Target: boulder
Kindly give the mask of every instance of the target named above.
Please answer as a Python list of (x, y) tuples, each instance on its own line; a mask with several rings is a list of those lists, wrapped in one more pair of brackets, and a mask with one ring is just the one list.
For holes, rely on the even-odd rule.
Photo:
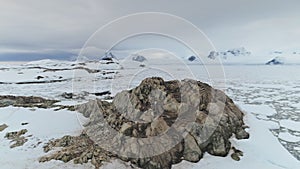
[[(171, 168), (173, 164), (176, 164), (184, 160), (192, 162), (198, 162), (206, 152), (216, 156), (227, 156), (231, 148), (231, 143), (229, 139), (235, 136), (238, 139), (245, 139), (249, 138), (249, 134), (244, 130), (243, 113), (225, 93), (199, 81), (186, 79), (181, 81), (176, 80), (170, 81), (165, 81), (161, 78), (157, 77), (153, 77), (144, 79), (139, 86), (130, 90), (126, 90), (116, 94), (112, 102), (100, 100), (94, 100), (84, 104), (76, 106), (81, 113), (82, 113), (91, 120), (85, 126), (84, 131), (86, 135), (97, 147), (101, 147), (101, 152), (107, 152), (102, 157), (118, 158), (126, 162), (130, 162), (138, 167), (143, 168), (155, 169), (162, 168)], [(97, 161), (91, 160), (98, 167), (103, 160)], [(73, 145), (65, 145), (66, 149), (71, 150), (67, 147), (73, 146), (72, 151), (76, 151)], [(76, 154), (76, 159), (80, 154), (72, 152), (70, 154)], [(80, 162), (87, 162), (86, 159)], [(87, 149), (84, 153), (88, 153)]]

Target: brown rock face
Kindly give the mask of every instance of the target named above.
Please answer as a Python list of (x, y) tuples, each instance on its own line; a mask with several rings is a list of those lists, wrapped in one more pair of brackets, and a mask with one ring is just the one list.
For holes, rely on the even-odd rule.
[(226, 156), (229, 152), (231, 148), (231, 144), (229, 138), (235, 135), (237, 139), (245, 139), (250, 136), (244, 129), (243, 114), (234, 104), (232, 100), (225, 95), (222, 91), (214, 89), (205, 83), (193, 80), (171, 81), (165, 81), (160, 78), (154, 77), (143, 80), (140, 85), (133, 89), (127, 91), (123, 91), (117, 94), (112, 102), (108, 102), (97, 100), (78, 106), (78, 111), (90, 118), (90, 122), (85, 125), (85, 131), (88, 137), (98, 146), (106, 152), (110, 152), (112, 156), (132, 163), (141, 168), (171, 168), (171, 166), (184, 160), (192, 162), (198, 162), (202, 157), (205, 152), (218, 156)]

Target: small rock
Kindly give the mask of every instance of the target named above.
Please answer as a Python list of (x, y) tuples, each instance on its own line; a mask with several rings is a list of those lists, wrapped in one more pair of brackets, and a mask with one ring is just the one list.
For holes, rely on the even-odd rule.
[(12, 148), (13, 148), (21, 146), (25, 144), (28, 140), (28, 139), (21, 135), (23, 135), (27, 133), (27, 129), (23, 129), (19, 131), (10, 132), (6, 133), (5, 138), (6, 138), (12, 141), (13, 144), (9, 147)]
[(191, 56), (187, 59), (190, 61), (193, 61), (197, 58), (195, 56)]
[(1, 126), (0, 124), (0, 132), (1, 132), (7, 128), (8, 126), (6, 124), (2, 124)]
[(70, 93), (64, 92), (61, 96), (67, 99), (72, 99), (73, 97), (73, 93)]
[(242, 151), (237, 149), (234, 147), (232, 147), (232, 149), (234, 152), (235, 153), (239, 155), (239, 156), (243, 156), (243, 152)]
[(250, 137), (249, 133), (242, 129), (237, 132), (236, 133), (236, 138), (239, 139), (248, 139)]
[(238, 154), (236, 153), (232, 153), (231, 156), (232, 159), (236, 161), (240, 161), (240, 158)]
[(28, 125), (30, 123), (26, 122), (22, 122), (24, 123), (21, 123), (21, 125)]
[(39, 80), (45, 78), (42, 76), (37, 76), (36, 79)]

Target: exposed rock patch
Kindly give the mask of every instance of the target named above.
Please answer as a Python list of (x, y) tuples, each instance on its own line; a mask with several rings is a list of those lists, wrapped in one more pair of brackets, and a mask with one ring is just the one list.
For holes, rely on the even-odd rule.
[(24, 135), (28, 132), (27, 129), (23, 129), (19, 131), (10, 132), (6, 133), (5, 138), (8, 138), (6, 139), (11, 140), (12, 144), (11, 143), (10, 148), (13, 148), (18, 147), (23, 145), (29, 140), (24, 136), (22, 135)]
[(54, 107), (52, 106), (59, 101), (56, 100), (49, 100), (44, 98), (32, 96), (27, 97), (25, 96), (16, 96), (6, 95), (4, 96), (0, 96), (0, 107), (14, 106), (17, 107), (32, 107), (47, 108)]
[(102, 71), (100, 70), (95, 69), (91, 69), (84, 67), (76, 67), (72, 68), (68, 68), (58, 69), (53, 69), (47, 68), (42, 72), (55, 72), (59, 71), (72, 70), (84, 70), (88, 72), (89, 73), (98, 73)]
[(64, 162), (68, 162), (72, 160), (76, 164), (81, 164), (86, 163), (90, 161), (95, 167), (95, 168), (99, 168), (102, 164), (103, 162), (107, 162), (110, 161), (113, 156), (112, 154), (104, 150), (93, 142), (86, 134), (80, 134), (82, 135), (76, 137), (70, 136), (65, 136), (62, 138), (51, 141), (44, 146), (44, 152), (48, 152), (52, 150), (57, 147), (66, 147), (61, 150), (53, 154), (48, 155), (48, 156), (41, 157), (39, 160), (40, 162), (44, 162), (52, 160), (59, 160)]
[(65, 98), (66, 99), (85, 99), (85, 97), (89, 95), (102, 96), (107, 95), (107, 96), (111, 94), (111, 92), (109, 91), (105, 91), (101, 92), (97, 92), (93, 93), (87, 92), (82, 92), (78, 94), (71, 93), (65, 92), (62, 94), (61, 93), (61, 97)]
[(66, 109), (70, 111), (75, 111), (75, 106), (63, 105), (55, 104), (59, 102), (58, 100), (54, 100), (46, 99), (41, 97), (31, 96), (21, 96), (3, 95), (5, 96), (0, 96), (0, 107), (6, 107), (10, 106), (19, 107), (32, 108), (34, 107), (46, 109), (51, 108), (56, 108), (55, 111)]
[(6, 124), (2, 124), (1, 126), (0, 124), (0, 132), (1, 132), (7, 128), (8, 126)]
[[(85, 125), (85, 129), (84, 140), (82, 136), (74, 137), (67, 137), (71, 140), (72, 144), (59, 144), (67, 138), (58, 139), (54, 145), (65, 148), (40, 161), (47, 161), (53, 159), (64, 161), (69, 161), (75, 158), (74, 162), (78, 161), (78, 157), (85, 159), (80, 162), (86, 162), (90, 161), (97, 167), (101, 166), (102, 162), (110, 159), (110, 157), (117, 158), (127, 162), (130, 162), (141, 168), (153, 169), (164, 168), (171, 168), (173, 164), (176, 164), (184, 160), (192, 162), (198, 162), (202, 157), (205, 152), (218, 156), (227, 156), (231, 148), (231, 143), (228, 139), (234, 136), (238, 139), (245, 139), (249, 138), (249, 134), (244, 130), (243, 113), (222, 91), (214, 89), (206, 84), (195, 80), (169, 81), (165, 81), (160, 78), (147, 78), (137, 87), (131, 90), (118, 93), (111, 102), (96, 100), (77, 106), (77, 110), (90, 119), (89, 123)], [(88, 154), (93, 153), (98, 147), (101, 152), (101, 160), (93, 160), (93, 156)], [(236, 151), (233, 159), (238, 160), (239, 155)], [(82, 142), (88, 142), (88, 146), (81, 146)], [(66, 154), (70, 154), (68, 157), (60, 158)], [(52, 145), (51, 141), (48, 145)]]

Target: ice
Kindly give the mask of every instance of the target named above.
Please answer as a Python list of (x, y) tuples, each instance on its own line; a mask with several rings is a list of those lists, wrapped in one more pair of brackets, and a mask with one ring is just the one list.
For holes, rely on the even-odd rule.
[(288, 142), (299, 142), (300, 141), (300, 137), (295, 136), (291, 134), (288, 132), (280, 132), (278, 136), (278, 138)]
[[(77, 62), (50, 60), (37, 61), (25, 64), (11, 65), (0, 65), (0, 82), (15, 82), (38, 81), (37, 76), (44, 76), (43, 80), (66, 79), (66, 81), (54, 83), (36, 84), (0, 84), (0, 95), (37, 96), (59, 100), (58, 105), (74, 105), (95, 97), (90, 95), (84, 100), (67, 99), (60, 96), (65, 92), (75, 93), (86, 92), (99, 92), (110, 90), (113, 95), (121, 90), (131, 88), (139, 84), (145, 77), (160, 76), (166, 80), (190, 78), (196, 78), (218, 88), (211, 80), (213, 76), (206, 70), (224, 70), (226, 83), (225, 93), (246, 112), (245, 121), (250, 128), (250, 140), (238, 140), (232, 139), (233, 145), (245, 153), (239, 162), (233, 161), (230, 156), (224, 157), (214, 157), (207, 154), (196, 164), (185, 162), (178, 164), (175, 168), (198, 168), (209, 169), (218, 168), (243, 169), (254, 168), (275, 169), (280, 168), (291, 169), (300, 168), (300, 163), (294, 158), (299, 156), (299, 148), (300, 116), (299, 96), (300, 92), (299, 66), (293, 65), (276, 66), (254, 65), (227, 65), (223, 67), (212, 65), (199, 65), (195, 63), (182, 63), (178, 61), (171, 61), (169, 58), (160, 62), (148, 58), (145, 67), (139, 67), (141, 63), (130, 60), (123, 60), (118, 64), (111, 65), (100, 62)], [(0, 169), (23, 168), (68, 168), (92, 168), (91, 164), (75, 165), (71, 162), (66, 164), (58, 161), (53, 161), (45, 163), (38, 163), (37, 159), (45, 154), (42, 150), (42, 145), (52, 138), (58, 138), (64, 135), (78, 135), (82, 129), (81, 123), (87, 120), (79, 114), (65, 110), (56, 111), (49, 109), (7, 107), (0, 109), (0, 123), (6, 123), (9, 127), (0, 133)], [(24, 128), (28, 129), (28, 133), (33, 135), (24, 146), (13, 149), (9, 149), (10, 142), (3, 138), (6, 132), (18, 130)], [(91, 74), (81, 69), (76, 70), (48, 71), (44, 72), (45, 69), (33, 68), (37, 66), (54, 69), (70, 69), (79, 66), (102, 71), (112, 71), (116, 72), (105, 76), (100, 73)], [(104, 165), (108, 168), (113, 167), (117, 168), (127, 166), (117, 161)], [(31, 146), (37, 143), (40, 139), (43, 143), (35, 148)], [(29, 122), (27, 126), (21, 126), (21, 122)], [(114, 77), (114, 79), (105, 79), (104, 77)], [(291, 147), (289, 151), (282, 146)], [(237, 58), (235, 62), (242, 60)]]
[(263, 116), (271, 116), (276, 114), (277, 113), (276, 110), (275, 110), (269, 106), (267, 105), (255, 105), (244, 104), (241, 108), (250, 112), (256, 114)]
[(298, 122), (291, 120), (281, 120), (280, 122), (280, 126), (283, 127), (284, 127), (291, 130), (296, 131), (300, 131), (300, 122)]

